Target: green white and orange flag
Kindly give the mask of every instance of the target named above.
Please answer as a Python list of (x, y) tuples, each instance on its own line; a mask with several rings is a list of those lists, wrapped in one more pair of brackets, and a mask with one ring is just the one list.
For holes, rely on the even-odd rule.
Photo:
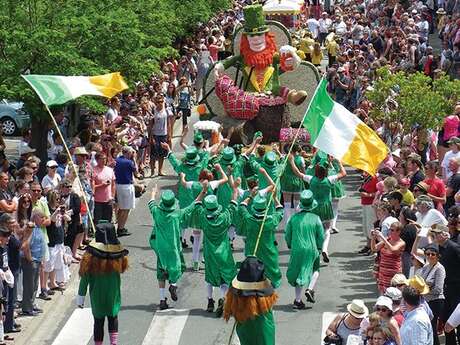
[(312, 145), (329, 154), (346, 164), (365, 171), (372, 175), (375, 175), (378, 167), (388, 154), (388, 148), (376, 133), (356, 116), (339, 103), (333, 101), (327, 92), (327, 80), (323, 78), (319, 84), (312, 99), (309, 107), (303, 121), (303, 126), (307, 129), (311, 136), (311, 141)]
[(84, 95), (93, 95), (111, 98), (122, 91), (128, 88), (128, 86), (119, 72), (95, 76), (65, 76), (43, 75), (21, 75), (28, 82), (38, 95), (43, 103), (47, 105), (54, 105), (63, 104), (69, 101)]

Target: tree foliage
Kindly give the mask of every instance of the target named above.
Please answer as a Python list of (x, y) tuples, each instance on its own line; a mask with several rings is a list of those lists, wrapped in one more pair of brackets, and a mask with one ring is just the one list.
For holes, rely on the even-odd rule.
[(25, 73), (67, 75), (91, 75), (105, 73), (111, 71), (120, 71), (129, 83), (139, 80), (144, 80), (157, 70), (159, 61), (176, 53), (171, 44), (178, 38), (190, 34), (193, 27), (198, 22), (205, 22), (216, 12), (229, 6), (230, 0), (138, 0), (134, 1), (118, 0), (95, 1), (79, 0), (0, 0), (0, 82), (0, 97), (24, 101), (33, 116), (44, 112), (37, 97), (19, 75)]
[(424, 128), (436, 128), (440, 126), (446, 116), (451, 114), (458, 99), (460, 99), (460, 80), (451, 80), (447, 75), (442, 75), (437, 79), (433, 80), (429, 77), (420, 72), (408, 74), (403, 72), (391, 73), (388, 68), (382, 68), (378, 70), (378, 77), (375, 83), (372, 91), (367, 92), (367, 96), (373, 105), (370, 115), (373, 119), (392, 122), (401, 124), (405, 130), (411, 129), (414, 125), (418, 125)]

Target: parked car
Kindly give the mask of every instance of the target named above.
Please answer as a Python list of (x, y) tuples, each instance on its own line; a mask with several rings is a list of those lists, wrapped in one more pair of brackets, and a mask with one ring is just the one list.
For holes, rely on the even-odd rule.
[(15, 101), (9, 101), (4, 99), (0, 101), (0, 124), (4, 135), (9, 136), (13, 135), (18, 132), (25, 128), (29, 127), (31, 122), (30, 117), (24, 110), (23, 103)]

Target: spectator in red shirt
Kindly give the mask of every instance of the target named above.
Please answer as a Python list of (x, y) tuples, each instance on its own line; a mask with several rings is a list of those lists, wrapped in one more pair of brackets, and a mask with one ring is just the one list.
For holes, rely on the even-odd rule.
[(366, 238), (367, 242), (366, 246), (361, 249), (358, 253), (363, 254), (370, 255), (371, 251), (370, 246), (370, 232), (373, 228), (373, 225), (376, 219), (376, 215), (374, 210), (372, 206), (377, 190), (377, 183), (378, 181), (376, 176), (371, 176), (364, 172), (364, 180), (359, 190), (361, 198), (361, 202), (363, 213), (362, 224), (363, 228), (363, 232)]
[(434, 161), (431, 161), (426, 164), (425, 169), (425, 173), (426, 177), (424, 181), (429, 187), (427, 191), (427, 195), (432, 199), (438, 211), (443, 212), (443, 206), (446, 201), (446, 188), (444, 182), (437, 175), (439, 167), (438, 163)]

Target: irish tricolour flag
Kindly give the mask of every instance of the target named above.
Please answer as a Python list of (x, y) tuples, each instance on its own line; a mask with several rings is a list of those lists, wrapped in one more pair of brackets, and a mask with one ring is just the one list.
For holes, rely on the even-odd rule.
[(103, 96), (109, 98), (128, 88), (128, 87), (119, 72), (95, 76), (65, 76), (43, 75), (24, 75), (22, 76), (31, 86), (36, 92), (44, 104), (51, 105), (63, 104), (78, 97), (85, 95), (90, 95)]
[(365, 124), (355, 115), (338, 103), (334, 102), (328, 94), (326, 88), (327, 84), (327, 80), (323, 78), (317, 89), (304, 118), (303, 125), (309, 132), (311, 136), (311, 143), (316, 147), (340, 160), (344, 163), (351, 166), (365, 171), (375, 176), (377, 168), (387, 155), (388, 150), (385, 144), (374, 131)]

